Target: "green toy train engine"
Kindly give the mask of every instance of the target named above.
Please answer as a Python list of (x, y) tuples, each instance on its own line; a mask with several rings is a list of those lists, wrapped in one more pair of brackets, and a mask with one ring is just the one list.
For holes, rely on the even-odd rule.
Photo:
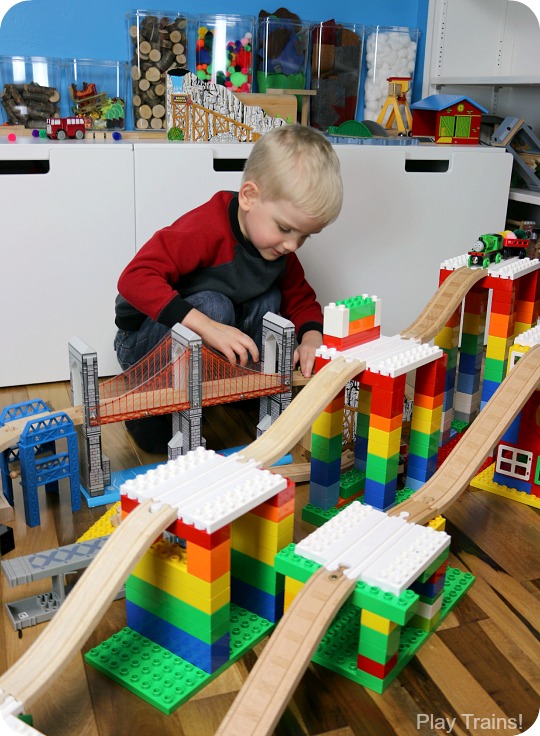
[(491, 263), (498, 263), (502, 260), (514, 257), (525, 258), (527, 254), (527, 249), (529, 245), (529, 239), (526, 238), (526, 233), (520, 229), (515, 231), (505, 231), (502, 233), (494, 233), (481, 235), (468, 253), (468, 267), (479, 266), (483, 268), (488, 268)]

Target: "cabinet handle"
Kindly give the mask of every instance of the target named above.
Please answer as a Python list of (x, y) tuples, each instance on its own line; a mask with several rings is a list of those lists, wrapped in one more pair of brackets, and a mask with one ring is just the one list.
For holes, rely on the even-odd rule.
[(8, 160), (0, 160), (0, 175), (19, 175), (42, 174), (48, 174), (50, 169), (50, 164), (49, 160)]
[(444, 173), (449, 171), (449, 159), (405, 159), (405, 172), (426, 173)]
[(247, 158), (213, 158), (213, 167), (214, 171), (219, 172), (242, 172), (244, 168)]

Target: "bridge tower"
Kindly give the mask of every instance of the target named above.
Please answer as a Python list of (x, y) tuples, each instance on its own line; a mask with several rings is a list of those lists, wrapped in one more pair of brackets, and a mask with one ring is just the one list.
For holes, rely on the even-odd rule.
[[(173, 364), (185, 351), (189, 353), (188, 375), (183, 375), (183, 368), (178, 368), (174, 378), (175, 387), (180, 388), (188, 384), (188, 395), (190, 408), (172, 414), (172, 439), (169, 444), (168, 449), (169, 459), (173, 459), (205, 444), (201, 435), (202, 413), (202, 339), (195, 332), (177, 322), (171, 331), (171, 359)], [(175, 364), (179, 366), (184, 365), (183, 361), (179, 361)]]
[(83, 492), (87, 497), (103, 496), (105, 488), (111, 482), (110, 461), (102, 452), (101, 427), (99, 421), (99, 405), (98, 364), (96, 351), (79, 338), (75, 337), (69, 341), (69, 357), (71, 392), (71, 399), (74, 406), (82, 404), (84, 413), (83, 425), (77, 428), (79, 436), (80, 475)]
[(290, 388), (281, 394), (260, 397), (259, 422), (257, 426), (257, 436), (261, 435), (278, 417), (287, 407), (290, 403), (292, 398), (292, 381), (294, 346), (294, 323), (268, 311), (263, 319), (262, 352), (261, 363), (264, 373), (279, 373), (283, 378), (283, 383)]

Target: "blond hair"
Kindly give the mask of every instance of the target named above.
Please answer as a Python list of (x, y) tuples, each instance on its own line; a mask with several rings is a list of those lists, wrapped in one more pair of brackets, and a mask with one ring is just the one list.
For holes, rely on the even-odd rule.
[(264, 134), (256, 143), (245, 165), (242, 182), (253, 181), (259, 186), (262, 198), (270, 201), (287, 200), (304, 214), (328, 224), (335, 221), (342, 207), (343, 191), (339, 160), (332, 146), (324, 134), (312, 128), (295, 124), (282, 126)]

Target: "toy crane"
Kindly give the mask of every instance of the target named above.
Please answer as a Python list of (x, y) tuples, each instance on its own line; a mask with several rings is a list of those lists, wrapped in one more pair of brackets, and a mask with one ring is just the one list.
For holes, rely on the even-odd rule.
[[(412, 77), (402, 77), (392, 76), (387, 79), (388, 83), (388, 95), (379, 115), (376, 122), (390, 130), (396, 122), (398, 132), (406, 134), (412, 127), (412, 118), (408, 103), (406, 96), (409, 90), (409, 85), (411, 81)], [(390, 107), (390, 113), (385, 124), (384, 122), (385, 116)], [(407, 124), (405, 125), (402, 113), (402, 107)]]

